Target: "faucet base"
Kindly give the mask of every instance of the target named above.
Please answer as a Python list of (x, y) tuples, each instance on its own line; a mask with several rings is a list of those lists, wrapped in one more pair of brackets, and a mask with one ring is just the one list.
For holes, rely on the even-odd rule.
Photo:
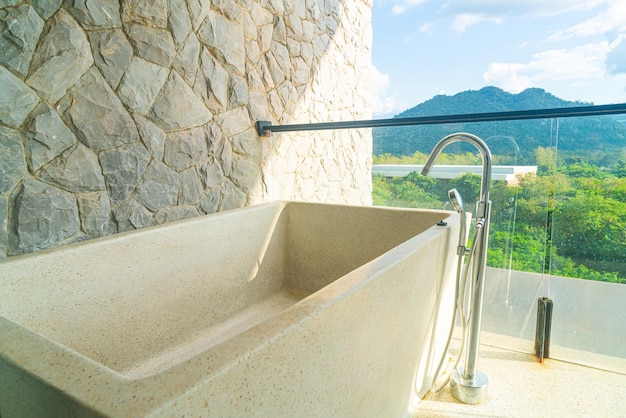
[(474, 405), (482, 402), (486, 400), (488, 392), (488, 377), (482, 372), (477, 370), (474, 379), (468, 380), (463, 377), (463, 368), (458, 368), (453, 371), (450, 380), (450, 385), (451, 393), (455, 399), (461, 402)]

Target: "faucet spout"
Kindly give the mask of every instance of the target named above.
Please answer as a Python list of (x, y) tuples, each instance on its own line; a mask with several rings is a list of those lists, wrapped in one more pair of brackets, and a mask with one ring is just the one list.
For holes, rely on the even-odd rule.
[(483, 217), (486, 210), (486, 205), (489, 200), (489, 187), (492, 169), (492, 155), (486, 143), (478, 137), (472, 134), (462, 132), (449, 135), (440, 140), (434, 147), (421, 172), (425, 176), (429, 174), (436, 160), (444, 149), (449, 145), (454, 143), (461, 142), (467, 143), (475, 146), (478, 150), (482, 159), (482, 176), (480, 198), (479, 204), (477, 208), (477, 217)]
[(450, 382), (452, 395), (459, 401), (470, 404), (478, 404), (487, 398), (488, 377), (477, 369), (478, 352), (480, 333), (486, 264), (488, 245), (489, 223), (491, 204), (489, 197), (492, 162), (491, 152), (485, 142), (478, 137), (468, 133), (456, 133), (445, 137), (436, 144), (422, 170), (422, 175), (427, 175), (431, 170), (435, 161), (447, 145), (458, 142), (469, 143), (477, 148), (482, 158), (482, 176), (480, 196), (476, 209), (476, 235), (472, 247), (469, 263), (473, 263), (474, 268), (470, 269), (473, 273), (470, 283), (471, 293), (470, 302), (471, 306), (465, 363), (465, 367), (453, 371)]

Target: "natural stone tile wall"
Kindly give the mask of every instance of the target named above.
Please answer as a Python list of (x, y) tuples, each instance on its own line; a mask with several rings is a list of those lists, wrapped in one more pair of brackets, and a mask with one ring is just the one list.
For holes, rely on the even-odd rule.
[(256, 120), (291, 123), (370, 118), (369, 79), (371, 39), (370, 0), (101, 0), (0, 0), (0, 258), (124, 231), (281, 198), (367, 204), (371, 202), (371, 135), (368, 130), (281, 134), (260, 141), (253, 127)]

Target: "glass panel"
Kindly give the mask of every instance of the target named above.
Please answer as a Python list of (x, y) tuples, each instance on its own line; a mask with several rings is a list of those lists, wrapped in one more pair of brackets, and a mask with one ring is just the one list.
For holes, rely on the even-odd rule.
[(549, 296), (554, 301), (550, 357), (561, 359), (619, 372), (626, 373), (626, 303), (626, 285), (554, 276), (550, 280)]
[[(552, 173), (555, 169), (556, 155), (557, 128), (554, 120), (515, 121), (517, 132), (524, 131), (524, 136), (516, 138), (507, 137), (509, 142), (514, 144), (507, 149), (499, 148), (493, 140), (487, 141), (494, 156), (494, 163), (503, 160), (514, 166), (526, 165), (535, 168), (531, 173), (518, 175), (515, 181), (492, 181), (492, 211), (487, 273), (486, 277), (481, 342), (489, 344), (533, 353), (536, 322), (536, 300), (545, 294), (549, 247), (549, 216), (552, 199)], [(516, 159), (504, 159), (507, 151), (516, 155)], [(499, 137), (497, 142), (507, 142)], [(519, 148), (518, 143), (525, 144)]]
[[(385, 137), (387, 141), (404, 141), (403, 148), (397, 148), (404, 156), (376, 155), (373, 163), (423, 164), (435, 144), (446, 135), (460, 131), (470, 132), (484, 139), (492, 151), (494, 163), (491, 186), (492, 207), (489, 264), (486, 278), (483, 329), (487, 342), (531, 352), (533, 348), (536, 301), (543, 293), (543, 274), (545, 270), (547, 239), (546, 229), (550, 182), (537, 174), (538, 169), (549, 172), (555, 167), (555, 154), (549, 151), (555, 139), (553, 122), (547, 120), (454, 125), (429, 126), (406, 128), (395, 139), (390, 133)], [(402, 177), (389, 178), (378, 174), (374, 178), (374, 203), (381, 205), (450, 209), (447, 200), (447, 189), (457, 188), (463, 199), (466, 211), (473, 213), (480, 189), (480, 157), (473, 145), (455, 144), (448, 147), (435, 163), (440, 166), (451, 165), (455, 168), (433, 170), (432, 177), (426, 178), (415, 172)], [(528, 132), (529, 137), (517, 138), (510, 134), (521, 131), (520, 125), (524, 123), (532, 125)], [(530, 142), (546, 151), (538, 153), (531, 149), (520, 149), (518, 144)], [(388, 176), (392, 174), (393, 167), (386, 167)], [(381, 167), (375, 167), (375, 171), (383, 171)], [(404, 164), (405, 172), (410, 170)], [(464, 172), (476, 173), (460, 175)], [(541, 165), (536, 164), (539, 157)], [(410, 148), (406, 143), (414, 144)], [(420, 170), (421, 166), (412, 169)]]
[[(556, 346), (551, 356), (607, 368), (605, 357), (589, 355), (595, 353), (626, 359), (626, 305), (623, 301), (626, 294), (625, 286), (618, 283), (626, 284), (626, 179), (623, 167), (626, 160), (623, 149), (623, 124), (611, 116), (562, 119), (559, 124), (557, 163), (554, 175), (553, 200), (550, 227), (550, 283), (547, 294), (554, 302), (552, 345)], [(614, 357), (610, 369), (626, 371), (623, 364)], [(587, 127), (580, 131), (579, 126)]]
[[(436, 142), (450, 133), (461, 131), (473, 133), (486, 141), (493, 153), (494, 167), (491, 186), (492, 213), (482, 330), (482, 342), (529, 352), (534, 352), (537, 303), (538, 297), (551, 297), (554, 302), (551, 357), (582, 363), (626, 373), (626, 286), (617, 283), (626, 283), (626, 152), (616, 144), (624, 144), (623, 130), (606, 122), (608, 118), (618, 123), (616, 116), (426, 126), (407, 128), (377, 128), (387, 132), (375, 148), (374, 164), (399, 164), (405, 167), (375, 167), (374, 180), (374, 203), (380, 205), (448, 209), (447, 189), (458, 188), (468, 212), (473, 212), (479, 195), (480, 179), (478, 167), (457, 167), (426, 178), (410, 170), (421, 170), (421, 166), (408, 168), (406, 164), (422, 165)], [(435, 165), (480, 166), (480, 158), (475, 149), (467, 144), (456, 144), (444, 150)], [(403, 170), (404, 177), (389, 178), (393, 170)], [(477, 173), (458, 176), (453, 170)], [(380, 155), (386, 150), (398, 155)]]

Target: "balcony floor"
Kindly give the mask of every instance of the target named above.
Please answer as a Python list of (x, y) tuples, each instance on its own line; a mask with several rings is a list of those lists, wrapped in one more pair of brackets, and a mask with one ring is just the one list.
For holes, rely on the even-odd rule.
[(477, 405), (465, 405), (455, 400), (451, 395), (448, 387), (438, 394), (429, 394), (422, 400), (416, 416), (439, 417), (576, 417), (584, 416), (607, 417), (626, 417), (626, 375), (606, 371), (547, 358), (541, 365), (533, 355), (482, 345), (480, 349), (479, 369), (489, 377), (489, 394), (487, 402)]

